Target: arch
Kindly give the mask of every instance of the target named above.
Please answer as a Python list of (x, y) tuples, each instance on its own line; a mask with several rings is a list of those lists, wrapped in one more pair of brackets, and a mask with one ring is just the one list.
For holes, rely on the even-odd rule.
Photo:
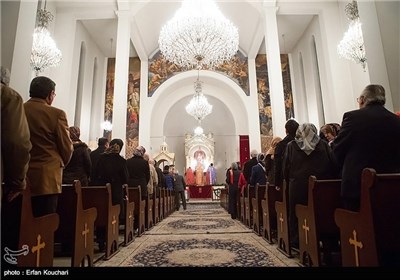
[[(229, 78), (221, 74), (205, 70), (200, 70), (200, 80), (204, 82), (203, 87), (206, 96), (211, 96), (221, 101), (226, 107), (231, 114), (233, 118), (235, 126), (234, 134), (249, 134), (248, 127), (248, 117), (251, 107), (248, 101), (248, 97), (240, 87)], [(164, 82), (156, 91), (150, 99), (148, 111), (150, 123), (150, 136), (160, 135), (163, 130), (165, 120), (168, 113), (172, 106), (177, 102), (188, 96), (193, 95), (193, 83), (196, 79), (198, 74), (196, 70), (192, 70), (178, 74)]]

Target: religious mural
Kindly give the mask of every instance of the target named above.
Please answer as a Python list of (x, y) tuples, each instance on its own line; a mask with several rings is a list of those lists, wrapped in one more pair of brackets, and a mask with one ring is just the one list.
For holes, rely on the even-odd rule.
[[(105, 103), (104, 114), (104, 121), (108, 121), (112, 124), (113, 112), (113, 106), (114, 90), (115, 68), (115, 58), (109, 58), (108, 61), (107, 65), (106, 84)], [(106, 131), (105, 129), (102, 135), (110, 140), (111, 140), (111, 131)]]
[[(159, 50), (149, 61), (149, 73), (148, 96), (151, 97), (161, 84), (173, 76), (182, 72), (186, 71), (186, 70), (166, 60), (162, 55)], [(215, 68), (214, 71), (224, 75), (231, 79), (242, 88), (242, 89), (248, 96), (249, 94), (248, 64), (247, 59), (239, 50), (236, 55), (229, 61)]]
[[(136, 57), (129, 59), (129, 71), (128, 75), (127, 98), (127, 110), (126, 133), (126, 139), (125, 141), (126, 149), (125, 157), (128, 158), (132, 157), (134, 149), (138, 146), (139, 128), (140, 91), (140, 59)], [(114, 83), (115, 69), (115, 59), (111, 57), (108, 61), (107, 74), (105, 109), (104, 119), (110, 121), (112, 124), (113, 104)], [(111, 136), (111, 132), (104, 132), (104, 136), (110, 138)]]
[[(256, 73), (257, 81), (258, 103), (260, 125), (261, 143), (261, 148), (262, 152), (266, 152), (270, 146), (273, 137), (272, 116), (272, 112), (268, 76), (267, 59), (265, 54), (259, 54), (256, 58)], [(291, 83), (288, 54), (281, 54), (281, 64), (284, 94), (285, 108), (286, 120), (294, 117), (293, 101)], [(283, 138), (285, 135), (276, 135)]]

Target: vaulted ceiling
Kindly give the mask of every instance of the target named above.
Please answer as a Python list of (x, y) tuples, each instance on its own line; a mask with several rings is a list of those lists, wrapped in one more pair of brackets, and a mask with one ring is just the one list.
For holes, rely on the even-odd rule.
[[(131, 21), (131, 56), (139, 56), (143, 61), (152, 56), (158, 49), (158, 39), (161, 28), (168, 20), (172, 18), (181, 5), (181, 1), (142, 0), (134, 1), (109, 0), (85, 1), (72, 0), (66, 1), (53, 0), (57, 12), (72, 12), (76, 18), (80, 20), (98, 46), (107, 57), (115, 57), (115, 44), (117, 36), (118, 10), (128, 10), (132, 16)], [(253, 57), (258, 53), (265, 53), (264, 35), (265, 21), (263, 14), (264, 2), (276, 2), (274, 1), (250, 0), (221, 0), (216, 2), (221, 12), (239, 29), (239, 46), (242, 52), (249, 57)], [(289, 53), (295, 45), (312, 19), (313, 15), (308, 13), (281, 13), (279, 8), (277, 17), (280, 48), (282, 53)], [(300, 7), (302, 3), (284, 0), (277, 0), (276, 7), (282, 4), (291, 6), (291, 10), (295, 10), (296, 5)]]

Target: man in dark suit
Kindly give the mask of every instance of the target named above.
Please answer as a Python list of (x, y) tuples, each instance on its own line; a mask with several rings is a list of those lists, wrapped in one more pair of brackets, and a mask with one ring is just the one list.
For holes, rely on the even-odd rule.
[(285, 151), (288, 144), (290, 142), (295, 139), (296, 133), (297, 130), (299, 126), (298, 122), (293, 119), (290, 119), (286, 122), (285, 127), (286, 135), (284, 139), (277, 144), (275, 150), (274, 154), (275, 166), (274, 172), (275, 182), (276, 188), (279, 189), (282, 187), (283, 183), (283, 170), (283, 160)]
[(343, 201), (343, 207), (350, 210), (358, 211), (360, 205), (361, 173), (364, 168), (373, 168), (379, 173), (395, 173), (400, 172), (400, 118), (385, 108), (385, 89), (380, 85), (371, 84), (365, 88), (357, 99), (360, 109), (344, 113), (341, 130), (333, 143), (333, 151), (336, 158), (342, 169), (342, 178), (341, 193)]
[(104, 137), (100, 137), (98, 140), (98, 148), (91, 152), (90, 155), (91, 162), (92, 166), (91, 170), (91, 174), (90, 176), (93, 181), (95, 180), (94, 176), (96, 169), (97, 164), (100, 158), (100, 155), (104, 153), (105, 151), (109, 146), (109, 142), (108, 138)]

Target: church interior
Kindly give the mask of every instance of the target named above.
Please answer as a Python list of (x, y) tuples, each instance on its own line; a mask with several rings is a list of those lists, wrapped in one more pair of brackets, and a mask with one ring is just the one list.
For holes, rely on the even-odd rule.
[[(282, 245), (276, 228), (266, 232), (262, 201), (268, 202), (267, 191), (259, 195), (257, 190), (238, 200), (238, 217), (234, 220), (227, 214), (226, 171), (235, 161), (241, 166), (250, 159), (250, 150), (267, 153), (275, 136), (286, 137), (285, 122), (293, 118), (299, 123), (313, 123), (318, 129), (328, 123), (341, 123), (344, 112), (358, 109), (357, 98), (367, 84), (381, 84), (386, 90), (386, 108), (392, 112), (400, 112), (400, 1), (380, 0), (362, 1), (340, 0), (319, 1), (305, 0), (288, 0), (196, 1), (206, 3), (213, 2), (234, 29), (230, 30), (237, 40), (237, 46), (218, 46), (225, 51), (234, 51), (229, 59), (223, 58), (217, 63), (206, 59), (218, 51), (215, 41), (208, 44), (210, 51), (195, 57), (194, 62), (178, 64), (177, 53), (182, 52), (181, 60), (188, 57), (191, 47), (208, 35), (201, 27), (196, 36), (183, 35), (180, 50), (172, 42), (163, 42), (164, 36), (173, 36), (183, 27), (175, 26), (176, 30), (167, 30), (169, 21), (176, 18), (183, 2), (195, 5), (195, 1), (127, 0), (2, 0), (0, 4), (1, 14), (1, 65), (10, 70), (10, 86), (20, 94), (25, 103), (29, 98), (29, 86), (34, 76), (47, 76), (56, 83), (56, 96), (52, 105), (65, 111), (69, 126), (80, 127), (80, 140), (95, 150), (100, 137), (123, 139), (122, 157), (131, 159), (137, 146), (142, 146), (161, 169), (168, 165), (189, 181), (192, 190), (185, 192), (188, 209), (176, 211), (173, 205), (174, 196), (169, 190), (156, 195), (151, 203), (132, 197), (135, 221), (131, 231), (124, 232), (120, 224), (119, 234), (102, 252), (92, 240), (90, 258), (81, 264), (97, 267), (217, 267), (228, 266), (251, 267), (289, 267), (339, 265), (341, 260), (336, 251), (329, 260), (319, 256), (311, 261), (302, 255), (305, 251), (292, 250)], [(38, 16), (41, 10), (50, 14), (45, 25), (58, 51), (58, 61), (46, 56), (40, 65), (36, 65), (32, 48), (38, 43), (33, 35), (41, 21)], [(80, 265), (75, 261), (59, 255), (53, 258), (52, 266), (60, 268)], [(206, 104), (195, 113), (189, 105), (200, 94)], [(190, 25), (197, 16), (195, 9), (192, 14), (184, 14), (185, 24)], [(218, 26), (212, 26), (209, 33), (217, 32)], [(357, 23), (357, 34), (349, 32)], [(357, 11), (349, 9), (355, 2)], [(271, 222), (280, 225), (276, 217)], [(246, 212), (246, 206), (255, 212)], [(39, 44), (37, 48), (49, 48)]]

